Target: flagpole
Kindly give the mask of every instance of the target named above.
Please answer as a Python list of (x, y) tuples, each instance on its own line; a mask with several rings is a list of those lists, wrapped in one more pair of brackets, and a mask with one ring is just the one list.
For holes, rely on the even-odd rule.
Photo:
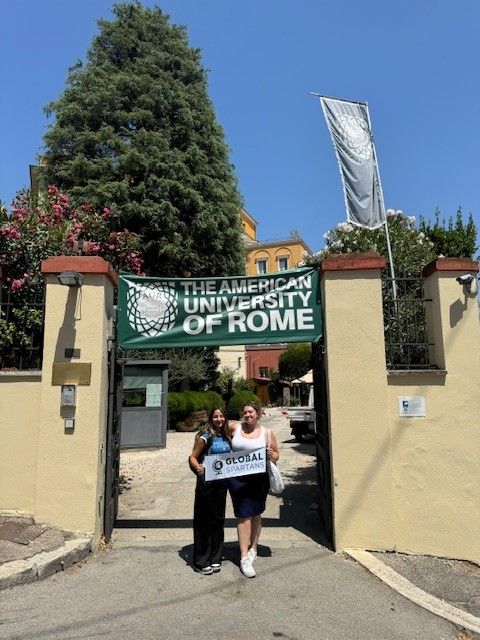
[[(387, 219), (385, 216), (385, 227), (387, 247), (388, 256), (391, 275), (392, 281), (392, 287), (394, 300), (396, 301), (397, 297), (397, 292), (393, 260), (390, 241), (390, 237)], [(383, 203), (383, 198), (382, 201)]]
[(392, 287), (393, 297), (396, 304), (397, 296), (397, 291), (394, 266), (388, 224), (387, 216), (384, 203), (383, 190), (379, 173), (376, 152), (368, 107), (368, 103), (365, 103), (367, 107), (366, 112), (368, 122), (370, 138), (371, 139), (375, 170), (375, 178), (379, 190), (382, 212), (385, 217), (385, 221), (384, 221), (386, 237), (387, 249), (390, 271), (392, 282)]

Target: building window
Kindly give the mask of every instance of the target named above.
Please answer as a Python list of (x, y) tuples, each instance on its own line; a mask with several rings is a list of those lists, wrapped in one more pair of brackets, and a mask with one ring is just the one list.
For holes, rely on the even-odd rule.
[(288, 257), (278, 257), (277, 259), (278, 271), (283, 271), (288, 269)]
[(265, 378), (269, 377), (268, 372), (268, 367), (259, 367), (259, 376)]
[(256, 260), (257, 268), (257, 274), (262, 275), (266, 274), (267, 272), (267, 260), (266, 258), (264, 259), (260, 259)]

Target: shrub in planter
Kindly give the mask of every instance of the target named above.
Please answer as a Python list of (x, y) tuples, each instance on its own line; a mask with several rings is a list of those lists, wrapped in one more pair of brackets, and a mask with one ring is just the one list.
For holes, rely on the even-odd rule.
[(259, 399), (257, 395), (250, 391), (246, 390), (234, 394), (231, 398), (228, 404), (227, 410), (228, 418), (233, 420), (240, 419), (242, 410), (245, 405), (250, 403), (261, 404)]
[(195, 431), (207, 421), (210, 410), (215, 406), (222, 406), (223, 404), (221, 396), (213, 391), (203, 392), (188, 391), (184, 392), (172, 392), (168, 394), (168, 421), (170, 428), (175, 428), (180, 431)]
[(224, 407), (225, 403), (222, 397), (219, 393), (212, 391), (203, 392), (208, 399), (209, 404), (208, 409), (208, 413), (215, 407)]
[(186, 404), (185, 394), (177, 392), (169, 392), (168, 395), (168, 423), (170, 428), (175, 428), (177, 423), (184, 420), (188, 413), (187, 409)]

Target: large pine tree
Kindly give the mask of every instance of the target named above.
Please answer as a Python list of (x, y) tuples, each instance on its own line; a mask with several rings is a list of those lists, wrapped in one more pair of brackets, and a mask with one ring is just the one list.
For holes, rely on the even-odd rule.
[(140, 233), (144, 237), (145, 269), (152, 275), (176, 276), (190, 272), (193, 276), (230, 275), (244, 272), (245, 262), (239, 217), (241, 200), (222, 129), (216, 121), (213, 107), (207, 92), (206, 73), (202, 66), (199, 50), (189, 47), (185, 28), (170, 24), (168, 16), (158, 8), (144, 8), (138, 2), (113, 5), (114, 20), (99, 20), (99, 33), (89, 47), (86, 63), (78, 62), (69, 72), (66, 91), (47, 107), (45, 112), (56, 117), (45, 134), (46, 178), (68, 192), (75, 201), (90, 202), (98, 207), (110, 207), (112, 225)]

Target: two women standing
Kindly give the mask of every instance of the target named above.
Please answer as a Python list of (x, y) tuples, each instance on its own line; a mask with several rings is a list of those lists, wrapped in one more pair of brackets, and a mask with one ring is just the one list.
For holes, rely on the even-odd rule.
[[(260, 424), (261, 407), (255, 404), (248, 404), (243, 407), (242, 421), (229, 428), (224, 412), (218, 408), (213, 411), (206, 431), (197, 437), (190, 459), (190, 466), (199, 474), (195, 496), (194, 519), (194, 568), (204, 573), (211, 573), (220, 568), (221, 548), (223, 549), (223, 532), (227, 481), (216, 480), (206, 483), (203, 479), (203, 458), (208, 448), (208, 453), (252, 450), (265, 447), (267, 459), (277, 462), (279, 458), (279, 453), (275, 435)], [(261, 530), (261, 515), (265, 509), (267, 495), (269, 487), (267, 472), (251, 475), (234, 477), (228, 480), (228, 487), (230, 492), (237, 521), (237, 531), (240, 550), (240, 569), (244, 576), (253, 578), (256, 574), (253, 564), (256, 560), (258, 542)], [(210, 444), (207, 449), (208, 438), (205, 434), (212, 428), (227, 449), (213, 451)], [(219, 535), (220, 513), (223, 513), (221, 528), (221, 536)], [(205, 485), (216, 485), (206, 490)], [(213, 502), (220, 508), (213, 509)], [(214, 547), (217, 555), (211, 554)], [(221, 545), (217, 542), (221, 539)]]

